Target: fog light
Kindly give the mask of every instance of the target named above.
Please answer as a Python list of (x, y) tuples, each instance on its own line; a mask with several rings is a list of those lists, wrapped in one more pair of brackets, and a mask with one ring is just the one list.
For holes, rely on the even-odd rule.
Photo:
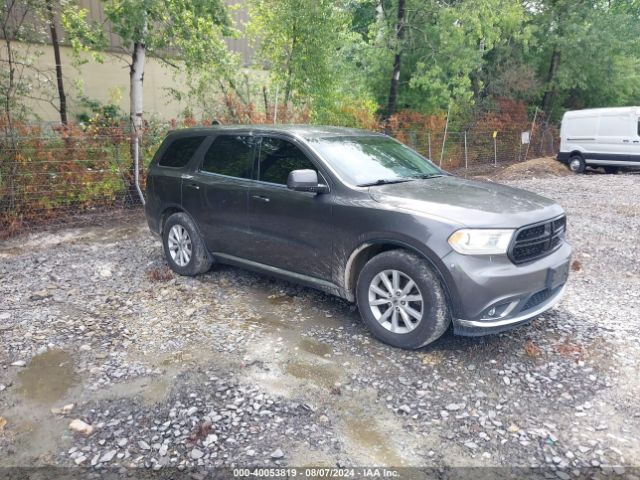
[(489, 319), (502, 318), (506, 316), (512, 312), (519, 302), (519, 300), (515, 300), (499, 304), (492, 306), (485, 310), (481, 318), (485, 319)]

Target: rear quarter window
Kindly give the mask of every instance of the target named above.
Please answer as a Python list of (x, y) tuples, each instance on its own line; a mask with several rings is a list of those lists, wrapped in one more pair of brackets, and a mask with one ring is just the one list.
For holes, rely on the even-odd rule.
[(182, 137), (175, 140), (168, 146), (162, 155), (158, 163), (161, 166), (165, 167), (180, 168), (187, 165), (206, 137), (207, 136), (190, 136), (186, 137)]

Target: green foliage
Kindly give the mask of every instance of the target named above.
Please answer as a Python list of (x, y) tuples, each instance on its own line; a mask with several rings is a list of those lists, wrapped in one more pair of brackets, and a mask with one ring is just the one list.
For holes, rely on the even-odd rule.
[(346, 111), (356, 103), (359, 110), (372, 110), (372, 103), (362, 75), (358, 70), (359, 53), (362, 43), (362, 36), (351, 28), (352, 12), (344, 2), (329, 0), (318, 0), (311, 2), (304, 0), (250, 0), (248, 34), (258, 46), (258, 58), (269, 70), (273, 87), (279, 89), (280, 99), (285, 107), (285, 115), (290, 102), (294, 107), (308, 107), (313, 122), (341, 124), (353, 122), (353, 116)]
[[(556, 1), (535, 2), (536, 14), (530, 16), (529, 21), (534, 31), (534, 40), (537, 47), (525, 59), (537, 68), (537, 73), (544, 83), (537, 99), (547, 91), (554, 93), (547, 113), (560, 114), (564, 108), (578, 108), (623, 105), (640, 102), (640, 12), (637, 2), (620, 1), (588, 1), (554, 0)], [(554, 52), (558, 58), (556, 71), (550, 73)]]
[[(77, 5), (71, 4), (61, 11), (61, 21), (63, 28), (69, 39), (74, 52), (78, 54), (82, 52), (89, 52), (95, 62), (103, 63), (103, 57), (101, 51), (107, 44), (106, 34), (101, 25), (96, 22), (92, 22), (87, 19), (88, 10), (81, 8)], [(77, 63), (81, 64), (88, 62), (85, 58), (77, 55)]]
[(226, 58), (226, 47), (222, 37), (234, 34), (223, 2), (219, 0), (112, 0), (104, 2), (105, 14), (113, 26), (113, 30), (121, 39), (124, 46), (138, 42), (144, 44), (147, 52), (171, 64), (179, 64), (189, 70), (196, 69), (203, 63), (209, 64), (216, 59), (222, 60)]

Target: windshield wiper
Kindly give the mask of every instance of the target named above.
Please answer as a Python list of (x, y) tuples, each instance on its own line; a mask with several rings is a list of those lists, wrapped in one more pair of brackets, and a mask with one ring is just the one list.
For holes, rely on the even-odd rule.
[(380, 179), (372, 182), (362, 183), (364, 184), (359, 184), (356, 186), (362, 187), (391, 184), (407, 182), (412, 180), (413, 179), (402, 178), (400, 179)]
[(412, 178), (417, 179), (427, 179), (441, 177), (445, 175), (441, 174), (419, 174), (421, 175), (416, 175), (412, 176)]

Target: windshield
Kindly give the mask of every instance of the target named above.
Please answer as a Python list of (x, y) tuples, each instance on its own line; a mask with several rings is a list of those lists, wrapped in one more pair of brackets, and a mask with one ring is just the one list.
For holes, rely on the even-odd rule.
[(420, 178), (424, 178), (445, 174), (441, 170), (421, 155), (390, 137), (369, 135), (371, 136), (346, 136), (311, 139), (309, 141), (322, 157), (347, 181), (358, 186)]

